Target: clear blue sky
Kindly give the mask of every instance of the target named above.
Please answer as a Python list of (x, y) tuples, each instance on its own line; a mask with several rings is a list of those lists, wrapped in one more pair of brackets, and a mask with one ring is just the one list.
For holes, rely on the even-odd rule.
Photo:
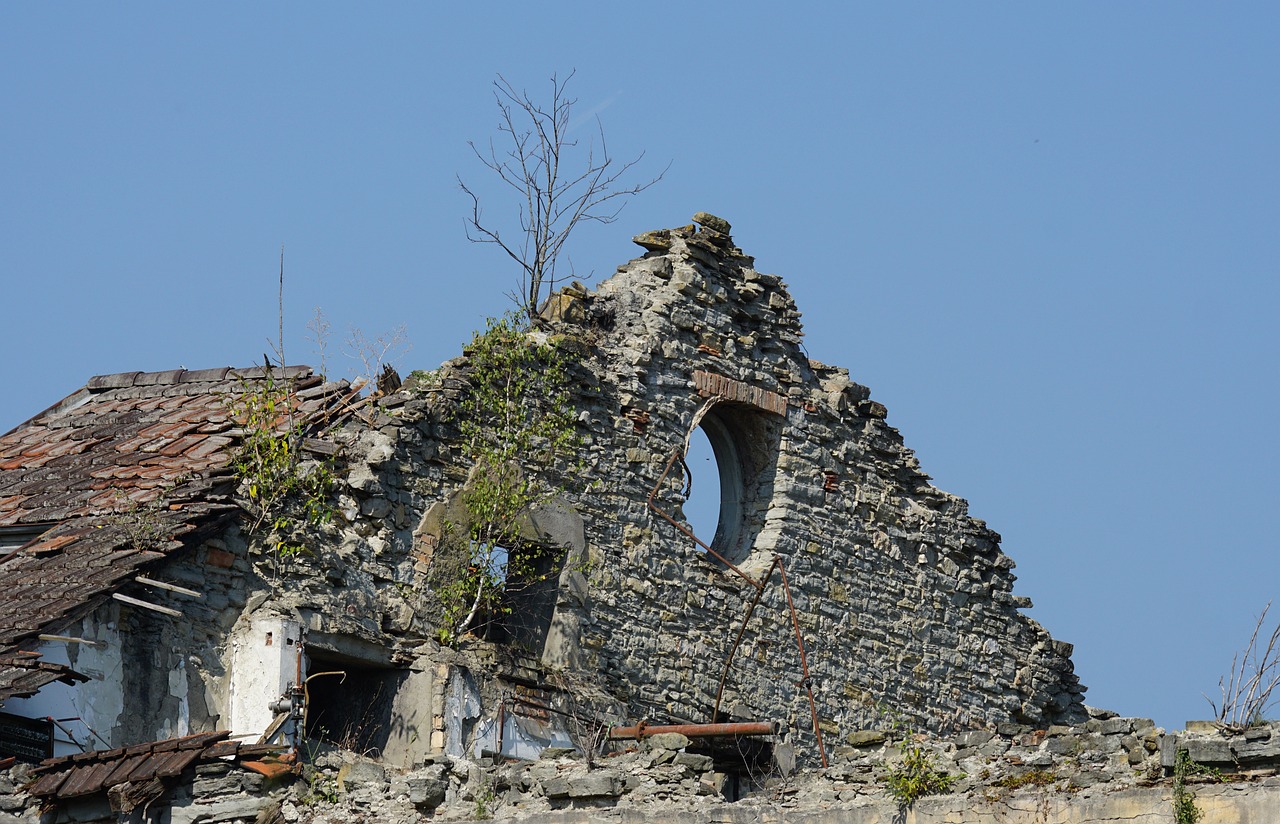
[(487, 140), (497, 120), (489, 88), (496, 72), (536, 92), (552, 72), (575, 69), (580, 111), (599, 111), (616, 157), (646, 151), (645, 170), (671, 165), (664, 182), (631, 203), (615, 225), (584, 230), (570, 252), (580, 274), (604, 274), (641, 251), (628, 239), (642, 230), (685, 224), (697, 209), (723, 215), (761, 270), (783, 274), (805, 316), (808, 352), (867, 383), (939, 486), (969, 499), (972, 512), (1003, 534), (1036, 619), (1071, 643), (1091, 703), (1174, 727), (1209, 714), (1204, 700), (1276, 590), (1280, 215), (1280, 7), (1270, 3), (659, 3), (255, 4), (69, 3), (0, 5), (0, 273), (7, 297), (0, 332), (0, 430), (6, 430), (101, 373), (257, 363), (276, 327), (276, 259), (283, 243), (287, 260), (287, 358), (315, 362), (303, 323), (318, 305), (334, 325), (330, 372), (351, 367), (336, 351), (349, 325), (373, 334), (405, 323), (413, 345), (400, 370), (435, 367), (488, 315), (504, 311), (514, 272), (494, 249), (467, 244), (455, 174), (483, 181), (466, 140)]

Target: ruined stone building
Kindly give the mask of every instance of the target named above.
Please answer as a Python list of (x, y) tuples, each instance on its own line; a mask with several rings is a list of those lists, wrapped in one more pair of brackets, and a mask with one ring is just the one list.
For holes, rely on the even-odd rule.
[[(850, 731), (896, 721), (929, 730), (982, 728), (1009, 721), (1041, 726), (1084, 719), (1083, 696), (1065, 645), (1019, 611), (1030, 602), (1013, 594), (1013, 563), (963, 500), (934, 487), (866, 387), (803, 352), (800, 314), (780, 277), (756, 271), (718, 219), (700, 215), (701, 225), (639, 235), (646, 252), (591, 291), (574, 286), (553, 295), (532, 333), (570, 353), (569, 385), (579, 448), (574, 465), (543, 468), (565, 492), (538, 505), (512, 551), (551, 559), (543, 581), (482, 637), (442, 646), (436, 588), (451, 505), (472, 471), (456, 413), (470, 389), (468, 355), (371, 397), (300, 367), (104, 375), (0, 439), (0, 755), (40, 759), (229, 729), (250, 762), (270, 743), (306, 733), (409, 767), (431, 753), (534, 755), (545, 746), (582, 744), (593, 723), (777, 721), (801, 760), (819, 760), (815, 727), (831, 749)], [(281, 555), (244, 518), (244, 480), (231, 466), (246, 434), (232, 401), (271, 380), (285, 387), (308, 462), (333, 467), (332, 518), (304, 531), (304, 551)], [(679, 458), (698, 426), (713, 446), (721, 498), (717, 530), (695, 542), (682, 529), (686, 471)], [(108, 790), (107, 771), (79, 789), (84, 797)], [(46, 796), (76, 795), (50, 778)]]

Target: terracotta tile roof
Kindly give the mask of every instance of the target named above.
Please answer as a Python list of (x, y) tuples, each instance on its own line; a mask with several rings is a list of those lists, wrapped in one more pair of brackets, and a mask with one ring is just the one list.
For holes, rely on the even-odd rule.
[(41, 661), (39, 653), (23, 653), (19, 654), (0, 655), (0, 706), (9, 698), (19, 698), (32, 696), (42, 687), (55, 681), (61, 681), (70, 684), (89, 680), (87, 676), (81, 674), (64, 665)]
[[(177, 370), (150, 373), (134, 372), (93, 377), (83, 388), (0, 437), (0, 530), (52, 523), (52, 527), (16, 551), (0, 555), (0, 580), (5, 581), (0, 601), (0, 652), (54, 624), (65, 623), (93, 609), (142, 567), (155, 562), (236, 509), (228, 498), (234, 479), (228, 467), (240, 432), (228, 406), (247, 386), (268, 378), (264, 366), (245, 369)], [(271, 380), (291, 386), (297, 419), (316, 425), (330, 421), (354, 400), (357, 392), (345, 381), (327, 383), (304, 365), (271, 369)], [(167, 539), (141, 549), (128, 539), (125, 514), (150, 505), (147, 515)]]
[(32, 795), (61, 800), (99, 793), (126, 782), (136, 784), (154, 779), (169, 779), (177, 777), (191, 764), (212, 759), (256, 759), (279, 752), (284, 748), (276, 745), (251, 745), (229, 740), (230, 731), (219, 731), (192, 735), (104, 751), (93, 751), (43, 761), (36, 773), (39, 777), (29, 789)]

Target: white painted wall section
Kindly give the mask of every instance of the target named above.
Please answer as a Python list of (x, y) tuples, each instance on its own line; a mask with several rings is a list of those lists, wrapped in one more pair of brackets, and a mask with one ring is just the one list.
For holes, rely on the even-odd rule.
[(284, 695), (297, 678), (299, 644), (302, 636), (302, 628), (299, 622), (272, 615), (259, 615), (239, 624), (233, 632), (231, 643), (231, 656), (228, 725), (235, 736), (257, 736), (267, 730), (275, 716), (270, 706)]

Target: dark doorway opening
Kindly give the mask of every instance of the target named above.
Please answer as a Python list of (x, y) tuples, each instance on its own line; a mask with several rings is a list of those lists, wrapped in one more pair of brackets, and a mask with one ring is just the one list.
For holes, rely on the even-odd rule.
[(407, 673), (401, 670), (370, 666), (364, 662), (356, 663), (342, 656), (330, 655), (308, 649), (307, 708), (304, 736), (372, 757), (381, 757), (392, 732), (392, 715), (394, 699)]

